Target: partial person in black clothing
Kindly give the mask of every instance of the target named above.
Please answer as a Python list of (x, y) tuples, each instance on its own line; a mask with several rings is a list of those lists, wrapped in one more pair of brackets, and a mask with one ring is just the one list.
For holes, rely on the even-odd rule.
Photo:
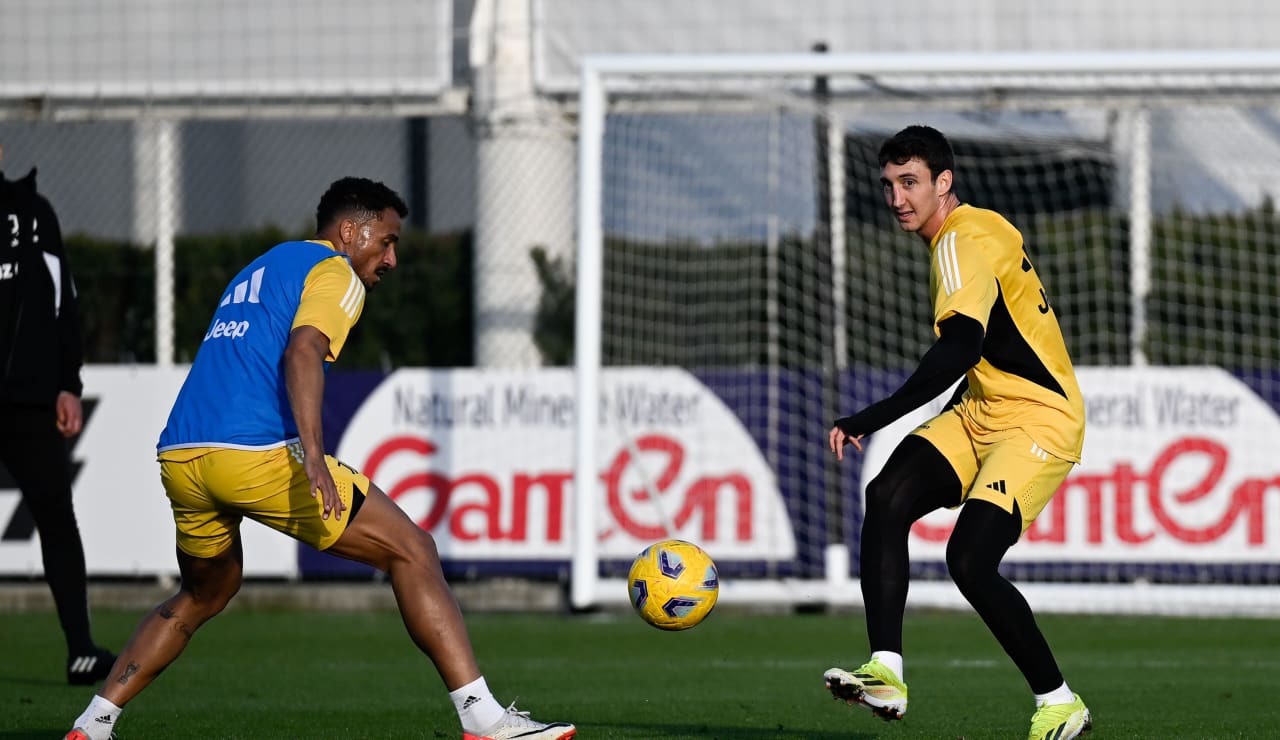
[(96, 645), (90, 632), (84, 551), (73, 508), (70, 463), (66, 440), (80, 433), (83, 422), (80, 373), (82, 362), (81, 330), (75, 287), (62, 242), (58, 220), (49, 202), (36, 189), (36, 170), (12, 182), (0, 172), (0, 216), (5, 238), (0, 250), (0, 460), (17, 484), (40, 538), (45, 577), (51, 589), (68, 650), (66, 677), (72, 685), (91, 685), (105, 678), (115, 660), (114, 654)]

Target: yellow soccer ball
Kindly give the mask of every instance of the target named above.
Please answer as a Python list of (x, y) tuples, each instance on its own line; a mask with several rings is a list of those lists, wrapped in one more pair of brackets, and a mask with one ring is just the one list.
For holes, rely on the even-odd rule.
[(628, 580), (631, 604), (645, 622), (660, 629), (673, 631), (689, 629), (702, 622), (715, 606), (718, 597), (719, 581), (715, 564), (709, 555), (694, 543), (676, 539), (668, 539), (649, 546), (637, 556), (629, 572)]

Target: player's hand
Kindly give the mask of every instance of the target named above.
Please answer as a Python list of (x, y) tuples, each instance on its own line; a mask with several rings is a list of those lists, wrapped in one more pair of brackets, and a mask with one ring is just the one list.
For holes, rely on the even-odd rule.
[(70, 438), (82, 431), (83, 419), (81, 402), (79, 397), (68, 391), (60, 391), (56, 401), (56, 427), (64, 437)]
[(852, 444), (857, 451), (862, 452), (863, 448), (860, 441), (863, 437), (863, 435), (852, 436), (847, 434), (837, 426), (833, 426), (829, 434), (829, 443), (831, 451), (835, 453), (838, 460), (843, 460), (843, 449), (846, 444)]
[(347, 508), (338, 495), (336, 485), (328, 468), (324, 455), (308, 455), (305, 459), (304, 467), (311, 485), (311, 494), (314, 499), (318, 492), (323, 503), (322, 519), (327, 520), (332, 512), (337, 520), (341, 520), (343, 511)]

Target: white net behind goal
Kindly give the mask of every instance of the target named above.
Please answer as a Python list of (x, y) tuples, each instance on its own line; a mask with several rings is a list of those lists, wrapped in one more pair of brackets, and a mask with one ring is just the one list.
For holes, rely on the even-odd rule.
[[(756, 500), (780, 496), (794, 551), (748, 540), (778, 536), (774, 529), (707, 529), (678, 480), (659, 483), (666, 458), (637, 450), (629, 515), (666, 535), (699, 541), (720, 563), (729, 596), (855, 604), (862, 489), (900, 437), (932, 412), (929, 406), (872, 437), (867, 453), (837, 467), (824, 447), (830, 421), (884, 397), (898, 387), (932, 341), (927, 252), (917, 236), (899, 232), (881, 198), (876, 157), (881, 140), (910, 123), (932, 124), (948, 135), (956, 151), (956, 188), (963, 201), (1002, 212), (1020, 229), (1063, 328), (1085, 392), (1089, 421), (1084, 459), (1004, 566), (1041, 608), (1265, 613), (1280, 608), (1280, 475), (1270, 441), (1280, 430), (1280, 253), (1270, 171), (1280, 144), (1280, 108), (1273, 103), (1280, 77), (1274, 56), (1208, 55), (1197, 64), (1158, 56), (992, 56), (985, 71), (975, 57), (879, 59), (870, 70), (861, 58), (806, 56), (772, 58), (611, 57), (588, 62), (583, 109), (583, 202), (600, 208), (584, 215), (580, 276), (589, 281), (599, 259), (599, 312), (581, 285), (579, 334), (580, 372), (597, 374), (601, 395), (609, 397), (611, 367), (681, 367), (734, 413), (755, 445), (739, 455), (765, 461), (773, 479), (753, 482)], [(911, 536), (915, 603), (961, 604), (945, 573), (945, 541), (953, 511), (922, 519)], [(575, 578), (616, 580), (629, 564), (601, 540), (576, 565)], [(611, 584), (594, 590), (574, 585), (579, 603), (624, 592)], [(588, 501), (579, 513), (607, 530), (610, 515)], [(612, 454), (600, 445), (590, 424), (579, 427), (598, 455)], [(695, 438), (682, 451), (692, 460), (703, 448)], [(591, 100), (594, 80), (604, 89), (599, 110)], [(735, 500), (722, 488), (720, 517)], [(661, 511), (694, 511), (676, 522)]]

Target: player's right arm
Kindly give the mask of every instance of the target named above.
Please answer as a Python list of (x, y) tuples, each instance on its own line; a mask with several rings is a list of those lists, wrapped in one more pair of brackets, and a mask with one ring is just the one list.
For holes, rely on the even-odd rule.
[[(893, 422), (940, 394), (962, 377), (981, 360), (990, 311), (999, 295), (998, 280), (980, 245), (990, 236), (966, 221), (935, 237), (931, 259), (930, 277), (935, 326), (938, 337), (907, 381), (894, 394), (854, 415), (836, 420), (828, 438), (831, 449), (842, 460), (842, 445), (851, 442), (860, 450), (859, 439)], [(953, 405), (964, 391), (957, 391), (948, 405)]]
[(922, 358), (917, 368), (898, 390), (888, 397), (854, 414), (836, 420), (829, 434), (829, 446), (839, 459), (843, 459), (843, 445), (852, 444), (861, 451), (860, 438), (884, 427), (936, 397), (957, 381), (980, 360), (984, 336), (983, 327), (978, 321), (962, 314), (953, 314), (939, 323), (940, 336)]

